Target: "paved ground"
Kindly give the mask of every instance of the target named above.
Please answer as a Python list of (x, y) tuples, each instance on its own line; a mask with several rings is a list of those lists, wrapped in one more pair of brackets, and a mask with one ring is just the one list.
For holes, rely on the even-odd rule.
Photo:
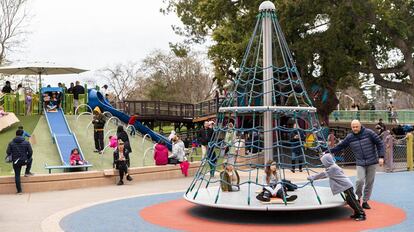
[[(50, 220), (62, 218), (77, 210), (82, 210), (72, 215), (73, 216), (80, 215), (86, 212), (85, 210), (96, 210), (93, 205), (96, 202), (112, 201), (113, 199), (132, 198), (128, 200), (111, 202), (98, 205), (96, 207), (102, 207), (97, 214), (93, 214), (88, 217), (83, 217), (86, 222), (91, 223), (90, 219), (97, 218), (103, 216), (109, 218), (121, 216), (119, 215), (111, 215), (111, 212), (123, 212), (122, 217), (127, 221), (121, 225), (139, 225), (138, 229), (144, 226), (150, 226), (151, 231), (166, 231), (166, 229), (159, 226), (156, 226), (144, 221), (138, 217), (139, 210), (148, 206), (164, 201), (177, 199), (181, 197), (183, 192), (189, 185), (193, 178), (180, 178), (182, 179), (167, 180), (152, 182), (133, 182), (123, 186), (111, 186), (96, 188), (81, 189), (19, 195), (0, 195), (0, 231), (14, 232), (15, 231), (42, 231), (42, 222), (47, 225), (53, 224)], [(400, 224), (392, 227), (379, 230), (380, 231), (405, 231), (414, 226), (414, 202), (411, 198), (414, 188), (412, 184), (414, 173), (402, 172), (404, 173), (380, 174), (377, 175), (373, 197), (376, 201), (389, 203), (401, 208), (407, 213), (407, 220)], [(61, 221), (61, 226), (67, 226), (72, 224), (69, 216)], [(130, 207), (127, 211), (117, 206), (116, 202), (124, 204)], [(128, 201), (141, 204), (141, 206), (136, 208), (133, 204), (128, 204)], [(141, 196), (148, 194), (159, 194), (152, 196)], [(178, 192), (173, 193), (158, 195), (166, 192)], [(326, 182), (320, 182), (320, 185), (326, 185)], [(135, 231), (130, 228), (123, 231)], [(348, 174), (352, 175), (352, 171), (347, 170)], [(129, 209), (133, 214), (127, 214)], [(53, 223), (59, 225), (59, 220)], [(85, 206), (93, 206), (86, 209)], [(99, 231), (109, 231), (104, 229)]]
[(0, 195), (0, 231), (9, 232), (19, 232), (26, 231), (37, 232), (41, 231), (41, 225), (42, 221), (52, 214), (78, 206), (113, 199), (136, 196), (142, 194), (154, 194), (162, 192), (181, 191), (185, 190), (191, 182), (192, 178), (182, 178), (171, 180), (163, 180), (155, 182), (143, 182), (135, 183), (131, 182), (123, 186), (113, 186), (72, 190), (37, 193), (18, 195)]
[[(161, 232), (174, 230), (169, 228), (151, 224), (139, 217), (140, 211), (152, 205), (175, 200), (182, 198), (182, 193), (171, 193), (158, 195), (138, 197), (105, 203), (86, 208), (71, 214), (66, 217), (65, 216), (59, 225), (67, 231), (113, 231), (117, 230), (122, 231), (157, 231)], [(414, 203), (411, 199), (413, 189), (412, 180), (414, 177), (414, 173), (402, 172), (404, 173), (378, 174), (375, 185), (375, 190), (372, 199), (374, 201), (387, 203), (404, 210), (407, 217), (402, 223), (388, 227), (374, 230), (372, 231), (411, 231), (414, 224)], [(226, 224), (233, 223), (233, 226), (227, 227), (226, 231), (232, 231), (243, 223), (238, 222), (234, 217), (234, 213), (222, 213), (217, 210), (207, 210), (199, 209), (196, 216), (197, 220), (206, 221), (213, 221)], [(385, 207), (380, 208), (380, 204), (372, 203), (374, 209), (370, 210), (368, 215), (371, 215), (371, 221), (367, 220), (364, 225), (369, 224), (384, 223), (374, 217), (378, 214), (389, 213)], [(263, 227), (263, 223), (275, 222), (273, 217), (268, 217), (268, 221), (264, 222), (261, 214), (254, 214), (257, 216), (241, 217), (249, 220), (248, 226), (257, 224), (258, 228), (269, 229), (267, 226)], [(342, 221), (347, 223), (354, 227), (358, 228), (358, 224), (349, 220), (343, 211), (334, 212), (329, 214), (339, 214)], [(296, 224), (302, 224), (302, 219), (293, 223), (295, 227), (301, 228)], [(171, 219), (179, 219), (178, 215), (170, 214)], [(325, 187), (328, 182), (324, 181), (317, 184)], [(387, 214), (385, 220), (389, 219), (395, 214)], [(198, 231), (206, 231), (208, 229), (203, 227)], [(298, 217), (307, 218), (306, 214)], [(375, 213), (375, 209), (383, 209)], [(227, 221), (226, 216), (231, 220)], [(399, 215), (400, 218), (404, 218), (403, 216)], [(164, 226), (168, 226), (168, 222)]]

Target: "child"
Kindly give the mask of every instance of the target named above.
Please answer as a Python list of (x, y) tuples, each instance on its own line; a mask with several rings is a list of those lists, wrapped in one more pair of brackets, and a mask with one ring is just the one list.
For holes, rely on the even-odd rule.
[(73, 148), (75, 149), (72, 149), (70, 157), (70, 163), (72, 166), (77, 165), (83, 165), (84, 163), (84, 162), (81, 158), (80, 153), (79, 155), (79, 150), (77, 148)]
[(239, 185), (240, 181), (240, 178), (238, 173), (237, 170), (236, 171), (231, 163), (225, 163), (224, 166), (224, 172), (223, 170), (220, 174), (221, 184), (220, 183), (221, 189), (224, 192), (230, 191), (229, 192), (235, 191), (239, 191), (240, 189)]
[(124, 143), (122, 140), (118, 140), (118, 148), (114, 151), (113, 156), (114, 160), (113, 164), (115, 168), (119, 170), (120, 179), (117, 185), (122, 185), (124, 184), (123, 179), (124, 175), (126, 175), (126, 179), (129, 181), (133, 180), (131, 176), (128, 174), (129, 160), (129, 151), (124, 147)]
[(308, 180), (312, 181), (325, 178), (329, 178), (329, 181), (332, 193), (335, 195), (344, 192), (347, 204), (354, 210), (354, 214), (350, 217), (357, 221), (361, 221), (366, 220), (366, 216), (364, 211), (358, 202), (354, 193), (353, 185), (350, 179), (345, 175), (343, 171), (335, 162), (331, 154), (326, 152), (320, 159), (322, 163), (325, 167), (325, 171), (308, 177)]
[(109, 136), (109, 147), (114, 148), (116, 148), (118, 146), (117, 137), (115, 136)]
[(161, 140), (155, 145), (154, 150), (154, 156), (155, 164), (158, 165), (164, 165), (168, 164), (168, 149), (164, 141)]
[(275, 161), (271, 160), (267, 162), (265, 169), (265, 174), (263, 177), (263, 191), (258, 195), (255, 197), (260, 201), (269, 202), (273, 196), (274, 197), (281, 198), (281, 199), (285, 198), (287, 202), (293, 201), (297, 199), (296, 195), (289, 196), (287, 195), (285, 187), (283, 187), (281, 183), (278, 183), (276, 170), (277, 169)]
[(6, 115), (8, 115), (7, 111), (6, 113), (5, 111), (3, 107), (4, 106), (0, 106), (0, 117), (2, 117)]
[(23, 129), (23, 126), (19, 126), (18, 129), (23, 131), (23, 133), (22, 137), (25, 138), (31, 138), (31, 135)]
[(139, 115), (140, 114), (136, 113), (135, 114), (131, 116), (128, 122), (128, 126), (130, 126), (130, 125), (134, 127), (135, 128), (131, 129), (130, 136), (135, 136), (136, 132), (135, 127), (134, 125)]

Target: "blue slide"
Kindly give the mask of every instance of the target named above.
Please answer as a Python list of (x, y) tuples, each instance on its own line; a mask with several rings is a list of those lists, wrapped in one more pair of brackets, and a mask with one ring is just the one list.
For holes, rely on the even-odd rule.
[[(89, 89), (88, 92), (88, 104), (93, 110), (97, 105), (101, 110), (102, 112), (107, 111), (111, 113), (114, 116), (120, 119), (123, 123), (128, 123), (130, 116), (112, 107), (107, 100), (103, 97), (101, 93), (94, 89)], [(142, 135), (148, 134), (154, 142), (159, 142), (157, 141), (163, 140), (166, 144), (169, 150), (171, 150), (172, 146), (170, 142), (169, 142), (167, 138), (157, 133), (145, 126), (140, 122), (136, 121), (134, 125), (134, 126)]]
[(78, 148), (80, 154), (83, 160), (85, 160), (83, 154), (76, 137), (71, 131), (64, 114), (61, 108), (56, 111), (54, 112), (48, 112), (44, 109), (44, 114), (46, 118), (53, 140), (57, 147), (60, 157), (62, 165), (60, 166), (47, 166), (44, 168), (49, 169), (50, 174), (52, 169), (60, 169), (81, 168), (85, 168), (87, 169), (93, 165), (89, 164), (72, 166), (70, 164), (70, 159), (71, 149)]

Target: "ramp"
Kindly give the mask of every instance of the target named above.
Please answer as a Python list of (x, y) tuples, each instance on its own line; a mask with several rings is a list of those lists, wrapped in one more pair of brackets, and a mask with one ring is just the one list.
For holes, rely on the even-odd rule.
[(45, 166), (46, 169), (49, 169), (50, 174), (52, 169), (66, 169), (83, 168), (87, 169), (93, 165), (89, 164), (72, 166), (70, 164), (70, 159), (71, 149), (78, 148), (80, 155), (84, 161), (83, 153), (75, 136), (72, 132), (68, 124), (62, 109), (58, 109), (57, 111), (53, 112), (48, 112), (44, 109), (44, 114), (46, 118), (50, 131), (53, 141), (56, 145), (58, 150), (61, 161), (61, 166)]

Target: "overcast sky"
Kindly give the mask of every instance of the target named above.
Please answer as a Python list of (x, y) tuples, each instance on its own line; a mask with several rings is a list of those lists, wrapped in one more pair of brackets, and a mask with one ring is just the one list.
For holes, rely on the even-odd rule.
[(60, 65), (77, 67), (87, 69), (92, 71), (78, 75), (64, 75), (47, 77), (43, 78), (45, 84), (55, 84), (60, 80), (67, 83), (85, 77), (89, 78), (95, 74), (94, 70), (118, 63), (125, 63), (131, 61), (140, 61), (153, 50), (158, 49), (169, 50), (168, 42), (175, 42), (183, 40), (179, 36), (175, 35), (171, 28), (172, 24), (180, 24), (179, 19), (174, 15), (165, 16), (158, 11), (163, 5), (162, 0), (31, 0), (29, 10), (32, 17), (30, 21), (30, 28), (31, 34), (28, 35), (27, 42), (21, 52), (10, 56), (12, 60), (23, 62), (52, 62)]

